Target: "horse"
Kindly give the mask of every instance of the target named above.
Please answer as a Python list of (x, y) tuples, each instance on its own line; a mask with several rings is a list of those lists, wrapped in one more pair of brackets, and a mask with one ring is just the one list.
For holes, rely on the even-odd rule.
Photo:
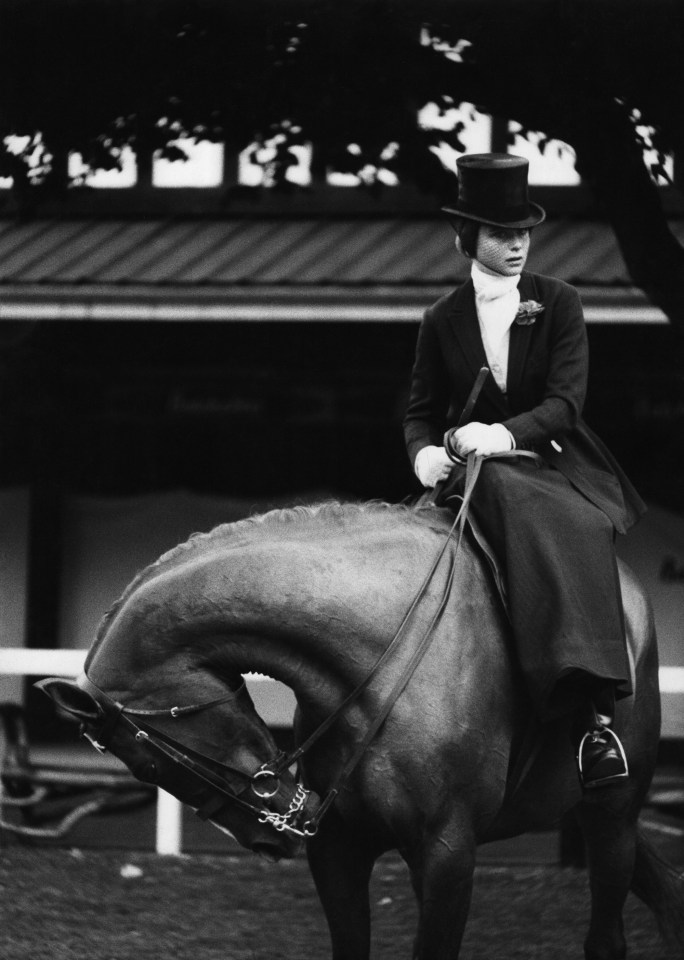
[[(451, 511), (431, 505), (331, 502), (271, 511), (194, 535), (139, 573), (102, 619), (78, 681), (49, 678), (38, 683), (64, 715), (76, 720), (98, 749), (109, 749), (142, 781), (157, 783), (246, 847), (271, 859), (294, 856), (304, 847), (330, 932), (333, 960), (368, 960), (370, 947), (369, 882), (376, 859), (396, 849), (407, 864), (420, 911), (413, 960), (455, 960), (468, 916), (477, 846), (554, 825), (571, 810), (578, 816), (588, 852), (592, 912), (584, 946), (586, 960), (618, 960), (627, 954), (621, 913), (630, 887), (653, 909), (665, 933), (684, 946), (682, 878), (656, 854), (637, 824), (655, 765), (660, 726), (657, 649), (651, 608), (632, 571), (619, 565), (634, 694), (618, 702), (616, 722), (630, 762), (630, 778), (617, 785), (582, 792), (567, 721), (537, 724), (517, 666), (509, 622), (491, 567), (468, 526), (456, 537)], [(247, 671), (265, 674), (288, 685), (296, 695), (295, 750), (284, 756), (254, 707), (242, 679)]]

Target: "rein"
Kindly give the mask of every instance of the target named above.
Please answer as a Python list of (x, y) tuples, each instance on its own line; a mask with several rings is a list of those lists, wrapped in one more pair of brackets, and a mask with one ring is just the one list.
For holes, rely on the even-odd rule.
[(456, 555), (459, 550), (472, 494), (479, 475), (483, 458), (471, 453), (468, 457), (462, 503), (442, 547), (427, 574), (391, 642), (364, 679), (298, 748), (280, 758), (271, 769), (274, 776), (278, 776), (293, 763), (299, 760), (330, 728), (352, 703), (356, 702), (397, 646), (415, 610), (423, 598), (442, 560), (457, 529), (456, 553), (452, 556), (448, 575), (439, 605), (415, 650), (376, 717), (372, 721), (363, 738), (332, 784), (311, 820), (311, 827), (317, 829), (321, 820), (344, 786), (392, 709), (422, 660), (433, 638), (435, 629), (445, 609), (455, 577)]

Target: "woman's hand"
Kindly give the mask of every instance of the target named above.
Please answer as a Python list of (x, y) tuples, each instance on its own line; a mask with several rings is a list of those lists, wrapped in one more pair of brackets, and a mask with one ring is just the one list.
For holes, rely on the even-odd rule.
[(485, 424), (477, 422), (471, 422), (458, 429), (454, 434), (452, 442), (455, 446), (456, 452), (460, 457), (465, 458), (472, 452), (479, 456), (485, 456), (510, 451), (514, 446), (514, 441), (512, 435), (503, 424)]
[(436, 483), (448, 477), (454, 465), (443, 447), (427, 446), (420, 450), (415, 459), (414, 470), (419, 480), (424, 487), (434, 487)]

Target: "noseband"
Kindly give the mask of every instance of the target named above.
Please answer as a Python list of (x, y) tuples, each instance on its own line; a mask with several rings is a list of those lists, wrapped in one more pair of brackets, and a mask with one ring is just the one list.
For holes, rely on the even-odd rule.
[[(264, 803), (274, 797), (280, 789), (279, 777), (283, 770), (282, 759), (286, 756), (282, 752), (252, 773), (232, 767), (185, 746), (178, 740), (152, 726), (144, 717), (164, 717), (178, 720), (225, 702), (238, 699), (246, 690), (244, 679), (236, 690), (213, 700), (188, 705), (154, 709), (130, 708), (111, 698), (101, 690), (84, 673), (77, 684), (95, 700), (102, 719), (91, 737), (82, 727), (82, 734), (100, 752), (106, 751), (116, 730), (125, 729), (149, 755), (169, 760), (180, 774), (178, 784), (199, 789), (200, 805), (195, 811), (202, 820), (212, 819), (228, 805), (243, 809), (280, 832), (285, 832), (301, 837), (312, 837), (317, 831), (317, 820), (307, 819), (306, 802), (310, 794), (299, 782), (287, 812), (283, 814), (268, 809)], [(245, 796), (249, 791), (263, 803), (259, 807)], [(154, 777), (147, 776), (148, 782), (155, 782)], [(157, 771), (152, 760), (152, 771)]]

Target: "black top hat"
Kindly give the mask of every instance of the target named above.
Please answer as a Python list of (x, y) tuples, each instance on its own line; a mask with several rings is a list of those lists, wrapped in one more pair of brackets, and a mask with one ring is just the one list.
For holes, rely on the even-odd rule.
[(527, 159), (514, 155), (498, 153), (464, 155), (457, 160), (459, 194), (454, 207), (442, 207), (443, 213), (492, 225), (513, 228), (530, 228), (545, 220), (545, 212), (541, 206), (529, 200), (527, 177), (529, 164)]

